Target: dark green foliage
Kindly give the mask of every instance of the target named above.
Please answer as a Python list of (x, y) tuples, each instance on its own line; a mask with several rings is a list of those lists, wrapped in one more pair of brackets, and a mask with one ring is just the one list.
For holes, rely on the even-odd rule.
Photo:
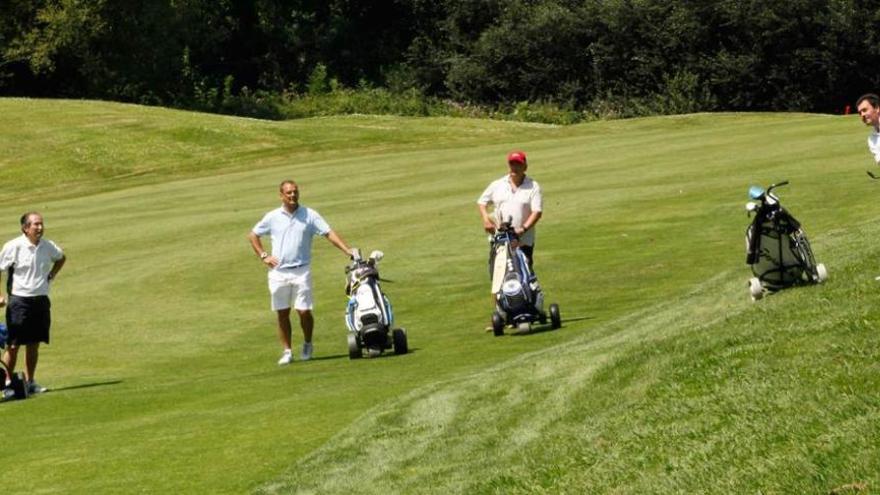
[(407, 100), (419, 94), (425, 107), (445, 99), (518, 118), (515, 108), (537, 106), (569, 115), (556, 121), (716, 110), (761, 110), (839, 112), (860, 94), (880, 87), (880, 8), (865, 0), (791, 0), (786, 2), (681, 0), (394, 0), (355, 2), (348, 0), (164, 0), (150, 1), (8, 0), (0, 3), (0, 94), (101, 98), (261, 116), (282, 117), (284, 102), (300, 96), (317, 97), (342, 88), (385, 88)]

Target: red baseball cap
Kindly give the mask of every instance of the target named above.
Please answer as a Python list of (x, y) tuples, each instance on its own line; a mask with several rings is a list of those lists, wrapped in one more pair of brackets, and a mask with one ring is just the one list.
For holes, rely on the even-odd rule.
[(527, 159), (525, 153), (521, 151), (512, 151), (507, 155), (507, 159), (508, 163), (516, 163), (527, 164)]

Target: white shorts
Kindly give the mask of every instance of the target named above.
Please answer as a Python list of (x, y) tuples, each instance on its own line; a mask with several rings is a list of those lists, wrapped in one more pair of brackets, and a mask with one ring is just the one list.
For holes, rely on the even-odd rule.
[(292, 307), (296, 310), (311, 310), (313, 306), (312, 293), (312, 283), (311, 274), (308, 266), (290, 269), (280, 270), (269, 270), (268, 275), (268, 284), (271, 297), (271, 306), (273, 311), (288, 309)]

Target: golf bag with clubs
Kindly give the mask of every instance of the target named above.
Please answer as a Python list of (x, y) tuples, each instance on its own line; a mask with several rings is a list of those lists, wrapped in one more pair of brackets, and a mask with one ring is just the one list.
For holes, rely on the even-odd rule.
[(755, 215), (746, 232), (746, 261), (751, 267), (754, 277), (749, 280), (749, 291), (753, 300), (761, 299), (766, 291), (774, 292), (795, 285), (825, 282), (829, 274), (824, 265), (816, 263), (810, 244), (800, 224), (787, 210), (782, 207), (777, 196), (772, 193), (773, 189), (788, 184), (788, 180), (769, 186), (766, 190), (758, 186), (752, 186), (749, 190), (749, 195), (752, 200), (746, 204), (748, 215)]
[(349, 297), (345, 316), (348, 331), (348, 348), (350, 360), (361, 358), (365, 348), (369, 357), (376, 357), (382, 354), (385, 350), (393, 347), (395, 354), (406, 354), (408, 350), (406, 330), (402, 328), (393, 328), (394, 320), (392, 306), (389, 300), (381, 290), (379, 273), (377, 267), (378, 263), (384, 256), (381, 251), (373, 251), (368, 259), (362, 259), (359, 249), (354, 248), (352, 255), (352, 261), (346, 269), (347, 282), (345, 294)]
[[(492, 328), (495, 336), (503, 336), (505, 325), (515, 325), (520, 332), (529, 332), (534, 321), (546, 325), (548, 315), (543, 310), (543, 293), (536, 276), (530, 269), (527, 257), (518, 246), (518, 237), (510, 222), (504, 222), (496, 230), (491, 247), (494, 256), (492, 266), (492, 292), (495, 296), (496, 308), (492, 315)], [(557, 329), (562, 325), (558, 304), (550, 304), (549, 313), (552, 329)]]
[[(0, 359), (0, 389), (1, 394), (0, 401), (25, 399), (29, 396), (23, 373), (10, 373), (4, 362)], [(8, 334), (6, 325), (0, 322), (0, 350), (4, 349)], [(4, 384), (8, 376), (10, 383), (8, 386)]]

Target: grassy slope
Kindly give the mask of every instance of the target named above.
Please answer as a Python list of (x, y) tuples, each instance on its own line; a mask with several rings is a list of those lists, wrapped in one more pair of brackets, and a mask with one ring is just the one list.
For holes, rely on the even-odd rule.
[[(0, 408), (22, 475), (3, 482), (10, 492), (242, 492), (262, 485), (268, 490), (411, 491), (671, 491), (824, 491), (856, 480), (877, 484), (876, 425), (876, 316), (868, 305), (873, 288), (872, 185), (861, 177), (863, 136), (852, 119), (796, 115), (700, 116), (591, 124), (567, 129), (486, 122), (359, 117), (287, 123), (270, 123), (107, 104), (0, 100), (3, 115), (30, 115), (27, 125), (0, 129), (5, 153), (0, 172), (7, 184), (2, 238), (13, 236), (19, 211), (33, 206), (45, 211), (50, 235), (64, 245), (72, 259), (55, 288), (56, 333), (43, 355), (40, 377), (58, 393)], [(261, 269), (246, 247), (242, 234), (274, 203), (277, 180), (292, 175), (303, 185), (303, 202), (317, 208), (352, 244), (387, 252), (385, 275), (398, 283), (386, 287), (401, 323), (410, 329), (413, 355), (352, 363), (345, 358), (341, 289), (343, 258), (325, 243), (316, 244), (317, 358), (280, 370)], [(488, 318), (483, 243), (472, 202), (486, 182), (501, 174), (500, 156), (513, 145), (529, 150), (535, 175), (547, 191), (547, 216), (541, 224), (537, 262), (542, 281), (569, 321), (563, 331), (497, 339), (479, 331)], [(815, 251), (834, 277), (826, 287), (796, 290), (756, 305), (747, 304), (742, 261), (743, 197), (747, 184), (790, 178), (782, 198), (813, 233)], [(60, 182), (45, 185), (38, 167), (45, 166)]]
[[(262, 488), (261, 493), (737, 493), (876, 493), (880, 478), (880, 448), (875, 441), (880, 434), (879, 313), (873, 303), (877, 290), (873, 272), (865, 270), (880, 263), (880, 249), (865, 246), (864, 239), (880, 236), (880, 224), (874, 222), (823, 246), (824, 259), (836, 260), (836, 280), (826, 287), (795, 290), (754, 305), (745, 299), (742, 277), (729, 269), (689, 292), (608, 323), (598, 331), (506, 361), (483, 371), (431, 384), (375, 409), (290, 470), (290, 474)], [(852, 257), (851, 250), (868, 251)]]
[(65, 197), (196, 176), (205, 176), (223, 172), (268, 168), (349, 156), (359, 159), (389, 151), (426, 148), (442, 149), (477, 143), (500, 143), (528, 136), (532, 130), (548, 126), (522, 124), (515, 126), (499, 122), (470, 121), (462, 119), (434, 119), (427, 121), (409, 118), (356, 116), (302, 120), (282, 123), (193, 113), (175, 110), (91, 101), (0, 99), (0, 111), (5, 117), (0, 123), (0, 183), (4, 184), (0, 199), (9, 200), (37, 191)]

